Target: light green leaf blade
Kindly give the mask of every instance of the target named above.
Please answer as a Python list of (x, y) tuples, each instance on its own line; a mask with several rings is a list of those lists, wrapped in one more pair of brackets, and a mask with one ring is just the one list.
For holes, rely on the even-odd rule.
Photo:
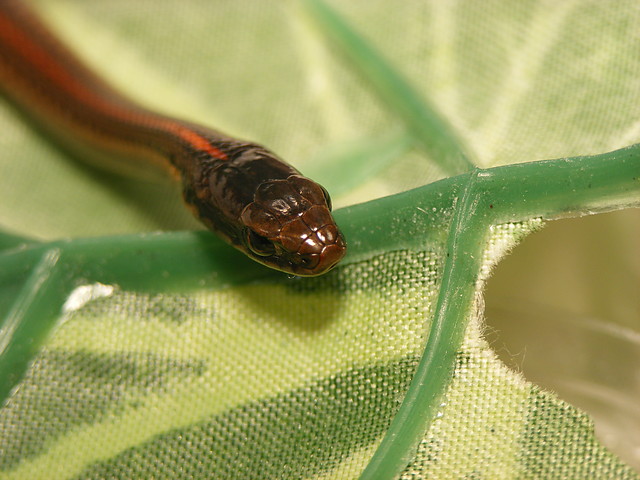
[[(497, 362), (482, 339), (478, 299), (484, 274), (502, 255), (449, 260), (448, 253), (486, 252), (492, 225), (506, 225), (503, 243), (511, 245), (541, 217), (553, 218), (638, 204), (637, 151), (612, 154), (613, 168), (603, 164), (593, 188), (582, 175), (568, 176), (565, 190), (556, 184), (564, 164), (583, 173), (583, 163), (556, 161), (530, 169), (539, 181), (549, 177), (548, 197), (534, 199), (520, 170), (479, 171), (419, 192), (337, 213), (352, 245), (346, 265), (327, 278), (297, 282), (268, 276), (250, 286), (265, 274), (232, 255), (228, 265), (209, 256), (201, 237), (158, 235), (161, 248), (143, 237), (61, 243), (10, 253), (4, 266), (41, 265), (40, 270), (56, 267), (34, 253), (62, 248), (64, 286), (88, 286), (93, 299), (67, 311), (53, 335), (38, 337), (34, 361), (17, 393), (0, 413), (19, 433), (2, 440), (9, 453), (1, 465), (8, 478), (99, 477), (115, 472), (174, 479), (177, 471), (251, 477), (354, 478), (369, 464), (369, 479), (413, 472), (415, 478), (448, 478), (454, 473), (501, 478), (551, 478), (568, 472), (577, 478), (637, 478), (594, 440), (587, 419), (554, 397), (536, 390)], [(403, 123), (350, 62), (336, 57), (321, 31), (310, 31), (297, 6), (202, 2), (149, 8), (143, 1), (100, 4), (42, 2), (41, 7), (67, 38), (120, 87), (149, 105), (267, 143), (306, 172), (322, 169), (315, 161), (334, 150), (353, 173), (347, 180), (328, 178), (328, 188), (346, 193), (335, 202), (341, 205), (406, 190), (444, 176), (437, 159), (405, 148)], [(395, 5), (391, 15), (386, 4), (339, 5), (340, 13), (356, 26), (410, 85), (446, 118), (484, 166), (608, 151), (638, 141), (635, 107), (638, 40), (629, 34), (636, 11), (621, 2), (615, 9), (578, 1), (561, 5), (488, 3), (481, 9), (468, 2)], [(103, 178), (72, 164), (6, 109), (2, 186), (8, 197), (0, 214), (4, 227), (21, 235), (47, 238), (195, 227), (182, 212), (178, 193), (167, 198), (166, 187)], [(559, 459), (560, 470), (548, 471), (526, 452), (552, 437), (565, 444), (563, 435), (535, 437), (541, 431), (567, 432), (565, 421), (573, 422), (582, 447), (568, 457), (562, 450), (544, 450), (542, 457)], [(460, 423), (477, 401), (491, 399), (494, 391), (503, 392), (500, 418), (483, 408), (471, 433)], [(383, 456), (387, 428), (420, 423)], [(112, 261), (121, 266), (149, 261), (149, 271), (116, 275), (108, 266)], [(366, 146), (379, 141), (385, 153), (374, 168), (367, 164)], [(496, 431), (502, 432), (499, 465), (481, 462), (492, 450)], [(183, 270), (160, 259), (181, 244), (184, 252)], [(15, 289), (6, 275), (0, 305), (10, 305)], [(455, 312), (448, 308), (458, 291), (466, 292)], [(473, 457), (466, 447), (475, 439), (484, 443)], [(127, 254), (149, 250), (148, 261)], [(104, 264), (90, 253), (104, 247)], [(104, 290), (94, 282), (120, 286), (121, 290)], [(29, 275), (18, 267), (12, 283)], [(68, 290), (41, 298), (67, 298)], [(429, 354), (437, 368), (424, 368)], [(426, 378), (432, 391), (416, 385)], [(441, 327), (456, 334), (436, 336)], [(32, 183), (45, 185), (33, 196)], [(444, 278), (452, 288), (439, 289)], [(469, 200), (456, 208), (457, 197)], [(480, 215), (478, 205), (492, 210)]]

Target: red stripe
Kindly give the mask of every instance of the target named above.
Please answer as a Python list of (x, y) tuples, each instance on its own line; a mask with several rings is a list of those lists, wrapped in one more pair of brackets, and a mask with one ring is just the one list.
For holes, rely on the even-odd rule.
[(206, 152), (213, 157), (222, 160), (227, 160), (228, 158), (226, 154), (219, 149), (213, 146), (209, 140), (193, 130), (185, 126), (179, 122), (173, 122), (167, 120), (166, 125), (167, 129), (174, 130), (174, 133), (191, 145), (194, 149)]
[(178, 137), (190, 145), (193, 149), (205, 152), (215, 158), (222, 160), (229, 159), (225, 153), (212, 145), (210, 140), (178, 121), (168, 118), (148, 113), (143, 110), (137, 111), (135, 116), (138, 121), (134, 122), (130, 111), (115, 104), (102, 96), (97, 92), (89, 88), (61, 66), (48, 52), (35, 42), (0, 11), (0, 36), (6, 44), (11, 45), (13, 49), (22, 53), (43, 76), (47, 77), (48, 81), (81, 104), (85, 104), (94, 110), (108, 117), (113, 117), (126, 122), (151, 125)]

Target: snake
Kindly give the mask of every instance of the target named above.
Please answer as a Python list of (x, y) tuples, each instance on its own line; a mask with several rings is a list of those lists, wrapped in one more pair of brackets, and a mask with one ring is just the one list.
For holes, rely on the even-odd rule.
[(156, 112), (141, 105), (118, 91), (83, 62), (32, 9), (20, 0), (0, 0), (0, 87), (6, 98), (57, 142), (77, 156), (107, 169), (133, 172), (155, 166), (165, 170), (180, 181), (185, 204), (202, 223), (226, 242), (261, 264), (297, 276), (316, 276), (331, 270), (346, 254), (346, 242), (332, 215), (331, 199), (326, 189), (304, 175), (262, 145), (230, 136), (213, 129)]

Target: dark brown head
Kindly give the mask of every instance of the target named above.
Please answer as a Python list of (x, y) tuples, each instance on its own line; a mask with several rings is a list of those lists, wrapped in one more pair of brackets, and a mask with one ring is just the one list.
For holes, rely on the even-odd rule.
[(324, 188), (312, 181), (300, 175), (290, 175), (288, 178), (268, 181), (259, 186), (254, 197), (254, 201), (248, 204), (241, 213), (240, 221), (243, 226), (243, 241), (248, 255), (267, 266), (300, 276), (312, 276), (324, 273), (336, 265), (346, 254), (346, 243), (331, 214), (331, 204), (329, 196)]

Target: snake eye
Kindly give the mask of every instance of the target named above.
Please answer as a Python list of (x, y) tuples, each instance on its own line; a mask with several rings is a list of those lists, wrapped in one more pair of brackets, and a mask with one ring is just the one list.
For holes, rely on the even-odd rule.
[(325, 188), (321, 186), (322, 191), (329, 210), (331, 211), (332, 209), (332, 202), (330, 196), (328, 192)]
[(246, 243), (249, 249), (255, 254), (259, 256), (267, 256), (275, 254), (275, 248), (272, 242), (270, 242), (267, 238), (260, 235), (248, 228), (245, 231), (245, 235)]

